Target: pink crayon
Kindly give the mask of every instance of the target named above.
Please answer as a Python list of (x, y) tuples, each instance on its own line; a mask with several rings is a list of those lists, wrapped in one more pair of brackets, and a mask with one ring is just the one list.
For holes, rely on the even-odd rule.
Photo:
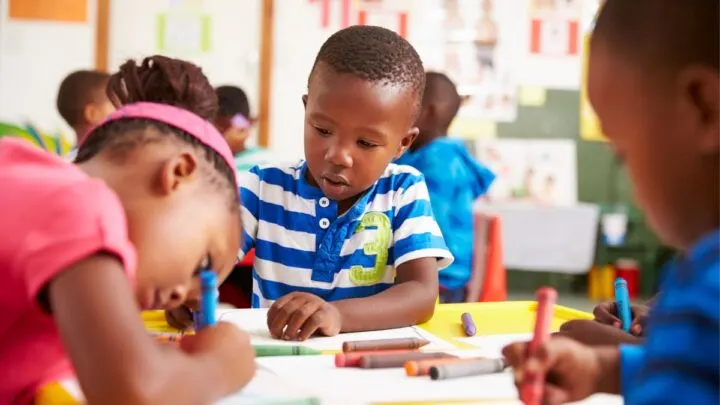
[[(528, 356), (533, 357), (538, 347), (544, 343), (549, 338), (554, 307), (557, 297), (557, 293), (555, 289), (548, 287), (544, 287), (537, 290), (536, 295), (537, 305), (535, 325), (533, 338), (528, 347)], [(520, 399), (526, 405), (540, 405), (542, 400), (545, 375), (534, 375), (526, 378), (522, 385), (520, 392)]]

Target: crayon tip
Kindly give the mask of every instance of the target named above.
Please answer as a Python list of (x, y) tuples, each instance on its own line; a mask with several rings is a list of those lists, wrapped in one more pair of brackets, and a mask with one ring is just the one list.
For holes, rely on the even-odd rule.
[(408, 361), (404, 363), (404, 368), (406, 372), (406, 376), (417, 376), (419, 372), (419, 368), (417, 362), (415, 361)]
[(339, 368), (344, 368), (346, 365), (347, 364), (345, 355), (341, 353), (339, 353), (335, 355), (335, 366)]

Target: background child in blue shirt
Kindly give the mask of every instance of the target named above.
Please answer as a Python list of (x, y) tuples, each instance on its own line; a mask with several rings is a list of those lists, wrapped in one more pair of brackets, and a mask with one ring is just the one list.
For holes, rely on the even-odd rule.
[(515, 371), (516, 382), (521, 382), (528, 376), (547, 371), (544, 404), (557, 404), (580, 400), (596, 392), (622, 393), (627, 405), (662, 404), (716, 405), (720, 400), (720, 212), (720, 40), (720, 13), (718, 0), (607, 0), (598, 18), (591, 45), (588, 86), (588, 94), (605, 132), (619, 155), (624, 158), (635, 187), (636, 198), (660, 238), (684, 253), (666, 272), (660, 294), (649, 315), (646, 338), (642, 346), (627, 345), (592, 348), (568, 339), (555, 338), (540, 346), (536, 356), (528, 358), (525, 343), (511, 345), (503, 350)]
[(255, 248), (253, 307), (268, 307), (268, 327), (274, 337), (302, 341), (317, 332), (331, 336), (340, 332), (402, 327), (425, 321), (432, 316), (438, 292), (438, 270), (452, 261), (432, 212), (427, 190), (422, 175), (410, 167), (390, 164), (412, 144), (419, 132), (415, 126), (425, 85), (425, 73), (417, 52), (406, 40), (390, 30), (371, 26), (354, 26), (335, 33), (321, 47), (309, 77), (308, 94), (301, 97), (305, 108), (304, 144), (306, 159), (289, 165), (269, 165), (255, 168), (240, 178), (244, 234), (242, 252)]
[(473, 203), (486, 192), (496, 177), (489, 169), (481, 164), (470, 154), (462, 141), (448, 138), (448, 129), (458, 112), (462, 101), (454, 83), (443, 73), (427, 72), (426, 82), (421, 111), (416, 124), (420, 133), (409, 149), (396, 163), (413, 166), (424, 175), (430, 195), (434, 214), (447, 244), (455, 259), (453, 263), (439, 273), (440, 297), (441, 302), (464, 302), (466, 294), (466, 286), (471, 277), (473, 249), (473, 228), (472, 211)]

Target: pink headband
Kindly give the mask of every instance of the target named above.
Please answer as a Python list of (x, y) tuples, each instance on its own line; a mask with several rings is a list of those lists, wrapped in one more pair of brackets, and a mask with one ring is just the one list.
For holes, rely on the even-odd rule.
[[(225, 139), (219, 132), (214, 125), (195, 114), (187, 110), (177, 107), (165, 104), (146, 102), (133, 103), (121, 107), (106, 118), (102, 125), (108, 122), (116, 121), (127, 118), (140, 118), (149, 119), (164, 123), (179, 129), (193, 136), (203, 144), (218, 153), (225, 161), (231, 170), (235, 167), (232, 153)], [(81, 142), (85, 140), (90, 133), (87, 134)]]

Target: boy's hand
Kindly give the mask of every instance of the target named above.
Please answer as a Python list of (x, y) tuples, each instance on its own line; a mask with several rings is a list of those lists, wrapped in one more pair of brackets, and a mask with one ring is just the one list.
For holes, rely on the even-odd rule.
[(298, 340), (302, 341), (307, 339), (318, 331), (327, 336), (337, 335), (341, 329), (341, 317), (337, 308), (315, 295), (301, 292), (293, 292), (276, 301), (269, 309), (267, 323), (271, 336), (277, 339), (292, 340)]
[(185, 335), (180, 341), (180, 349), (191, 355), (208, 356), (213, 365), (218, 367), (218, 375), (224, 377), (228, 392), (234, 392), (240, 389), (248, 383), (255, 373), (255, 361), (254, 351), (251, 345), (249, 336), (237, 327), (231, 324), (219, 321), (215, 326), (205, 328), (192, 335)]
[[(617, 306), (615, 302), (607, 301), (599, 304), (594, 308), (593, 313), (596, 321), (604, 324), (611, 325), (617, 328), (622, 328), (622, 323), (617, 314)], [(644, 305), (632, 305), (631, 308), (632, 319), (633, 319), (630, 330), (630, 333), (636, 336), (642, 336), (643, 332), (643, 328), (649, 311), (649, 307)]]
[(603, 371), (596, 350), (569, 339), (559, 337), (548, 340), (545, 344), (538, 346), (536, 353), (533, 357), (528, 357), (528, 343), (514, 343), (507, 346), (503, 349), (503, 353), (508, 363), (514, 370), (515, 384), (519, 392), (526, 377), (544, 373), (545, 377), (543, 398), (540, 402), (546, 405), (554, 405), (581, 400), (597, 392), (597, 383)]
[(168, 324), (174, 328), (181, 330), (185, 330), (190, 329), (193, 325), (193, 316), (192, 312), (190, 308), (184, 305), (179, 307), (171, 310), (165, 310), (165, 318)]
[(590, 320), (572, 320), (565, 323), (560, 327), (560, 331), (553, 335), (567, 337), (589, 346), (596, 346), (611, 345), (616, 346), (622, 344), (639, 344), (642, 342), (641, 338), (625, 332), (621, 329), (613, 326)]

